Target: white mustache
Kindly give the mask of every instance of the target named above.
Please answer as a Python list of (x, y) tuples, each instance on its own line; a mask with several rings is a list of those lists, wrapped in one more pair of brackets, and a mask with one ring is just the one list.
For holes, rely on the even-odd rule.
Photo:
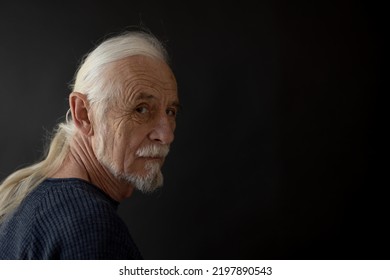
[(141, 157), (161, 157), (165, 158), (168, 154), (169, 152), (169, 146), (167, 145), (150, 145), (148, 146), (142, 147), (136, 151), (136, 156)]

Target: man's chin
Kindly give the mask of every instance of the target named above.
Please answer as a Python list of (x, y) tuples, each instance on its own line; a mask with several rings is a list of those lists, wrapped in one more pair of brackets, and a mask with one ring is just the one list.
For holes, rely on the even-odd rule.
[(144, 193), (151, 193), (155, 191), (163, 185), (163, 176), (160, 170), (158, 173), (153, 175), (153, 176), (149, 173), (148, 175), (144, 176), (141, 175), (127, 174), (124, 176), (120, 176), (122, 180), (123, 180), (130, 184), (136, 189)]
[(112, 175), (124, 183), (130, 184), (136, 189), (144, 193), (151, 193), (153, 192), (163, 185), (163, 176), (161, 170), (161, 166), (158, 162), (152, 161), (148, 162), (143, 168), (142, 173), (134, 172), (130, 173), (120, 172), (117, 167), (112, 164), (108, 164), (104, 160), (100, 161), (109, 169)]

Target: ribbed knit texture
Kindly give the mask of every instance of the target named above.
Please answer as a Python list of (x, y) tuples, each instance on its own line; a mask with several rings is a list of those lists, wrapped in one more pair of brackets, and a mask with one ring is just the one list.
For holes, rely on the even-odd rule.
[(0, 259), (128, 259), (142, 259), (141, 255), (131, 237), (125, 224), (117, 214), (118, 203), (113, 200), (97, 187), (81, 179), (72, 178), (68, 179), (47, 179), (27, 196), (17, 210), (0, 225)]

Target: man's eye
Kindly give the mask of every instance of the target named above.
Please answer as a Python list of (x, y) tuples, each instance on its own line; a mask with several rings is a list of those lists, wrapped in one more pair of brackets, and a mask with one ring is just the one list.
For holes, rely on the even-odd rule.
[(138, 107), (134, 110), (137, 110), (135, 111), (141, 114), (144, 114), (148, 112), (149, 111), (147, 107), (143, 106), (139, 106), (141, 107)]
[(176, 116), (176, 109), (167, 109), (166, 111), (167, 115), (172, 116)]

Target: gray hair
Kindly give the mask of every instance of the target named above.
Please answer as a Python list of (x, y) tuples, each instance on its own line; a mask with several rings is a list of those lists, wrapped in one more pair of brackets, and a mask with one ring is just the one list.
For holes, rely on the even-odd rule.
[[(84, 57), (76, 73), (73, 86), (72, 91), (82, 93), (86, 95), (98, 118), (103, 115), (109, 100), (120, 91), (120, 85), (111, 82), (104, 78), (109, 66), (113, 63), (127, 57), (138, 55), (148, 56), (162, 60), (168, 64), (168, 59), (167, 52), (163, 45), (155, 36), (148, 32), (142, 31), (129, 31), (105, 40)], [(73, 121), (67, 117), (65, 122), (58, 124), (44, 159), (39, 162), (19, 170), (9, 175), (0, 185), (0, 223), (12, 212), (17, 208), (25, 197), (44, 180), (54, 174), (62, 165), (69, 151), (69, 144), (76, 130)]]

